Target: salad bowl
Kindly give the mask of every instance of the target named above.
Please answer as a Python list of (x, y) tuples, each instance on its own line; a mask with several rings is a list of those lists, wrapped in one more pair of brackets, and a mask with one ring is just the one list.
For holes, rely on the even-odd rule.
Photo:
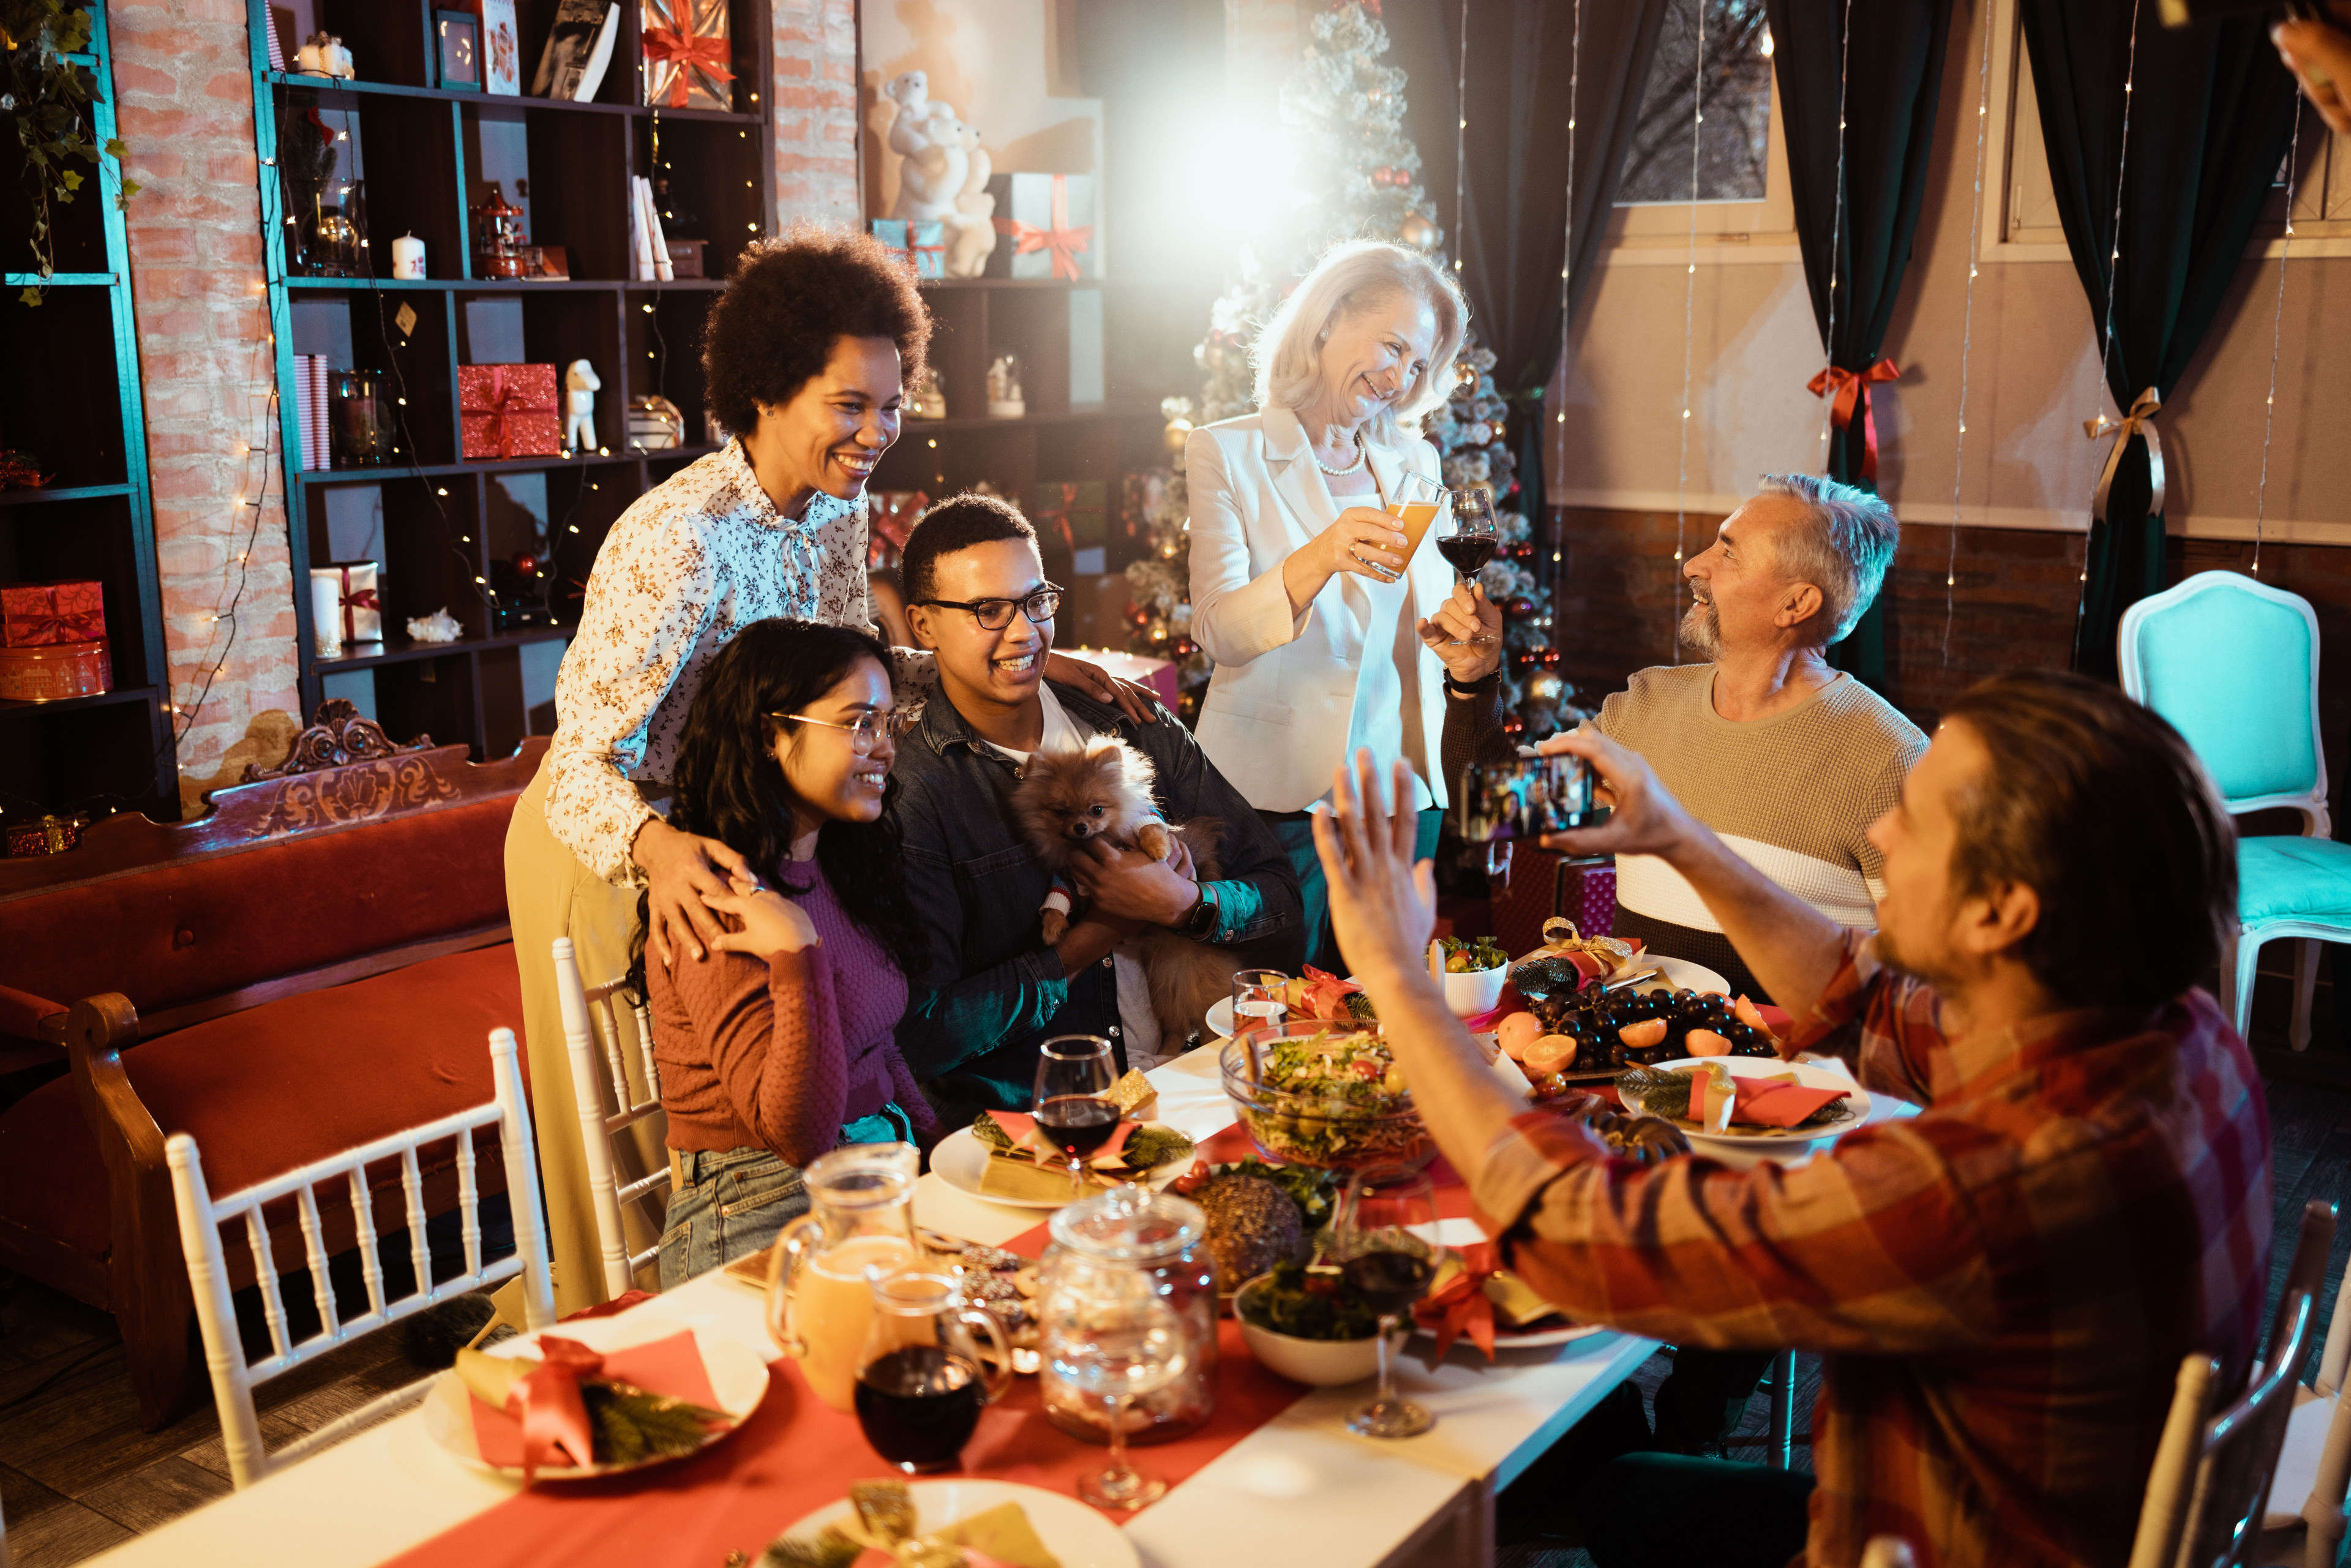
[(1259, 1153), (1270, 1161), (1344, 1171), (1387, 1162), (1422, 1167), (1437, 1152), (1376, 1024), (1341, 1024), (1308, 1019), (1249, 1030), (1224, 1042), (1219, 1057), (1223, 1085)]

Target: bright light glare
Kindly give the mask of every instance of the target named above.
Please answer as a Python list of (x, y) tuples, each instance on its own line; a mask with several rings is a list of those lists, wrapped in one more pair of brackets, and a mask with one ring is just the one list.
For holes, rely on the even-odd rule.
[(1295, 199), (1295, 152), (1288, 135), (1274, 128), (1249, 124), (1235, 113), (1214, 115), (1195, 141), (1183, 170), (1184, 204), (1201, 231), (1244, 240), (1263, 235)]

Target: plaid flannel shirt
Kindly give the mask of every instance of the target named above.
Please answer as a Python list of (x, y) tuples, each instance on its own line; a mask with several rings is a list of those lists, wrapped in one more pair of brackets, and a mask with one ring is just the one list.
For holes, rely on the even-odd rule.
[(2250, 1054), (2210, 996), (2194, 989), (2151, 1014), (2071, 1011), (1991, 1034), (1947, 1040), (1932, 989), (1880, 967), (1867, 940), (1849, 935), (1846, 961), (1795, 1042), (1799, 1048), (1860, 1017), (1855, 1067), (1864, 1087), (1923, 1103), (1923, 1113), (1853, 1132), (1809, 1164), (1737, 1170), (1698, 1156), (1643, 1169), (1609, 1155), (1578, 1123), (1531, 1112), (1496, 1142), (1475, 1197), (1520, 1276), (1573, 1315), (1688, 1346), (1817, 1349), (1825, 1358), (1812, 1422), (1815, 1490), (1804, 1564), (1851, 1568), (1874, 1533), (1905, 1536), (1928, 1565), (2124, 1564), (2179, 1363), (2191, 1351), (2220, 1354), (2226, 1377), (2241, 1377), (2257, 1346), (2273, 1217), (2266, 1106)]

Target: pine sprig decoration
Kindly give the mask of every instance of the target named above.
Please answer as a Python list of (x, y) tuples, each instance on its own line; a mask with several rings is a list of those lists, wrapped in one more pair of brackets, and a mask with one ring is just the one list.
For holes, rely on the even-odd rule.
[(726, 1414), (681, 1398), (655, 1395), (627, 1385), (593, 1378), (582, 1380), (579, 1388), (592, 1427), (592, 1444), (599, 1464), (632, 1465), (649, 1458), (689, 1454), (703, 1446), (714, 1427), (728, 1421)]

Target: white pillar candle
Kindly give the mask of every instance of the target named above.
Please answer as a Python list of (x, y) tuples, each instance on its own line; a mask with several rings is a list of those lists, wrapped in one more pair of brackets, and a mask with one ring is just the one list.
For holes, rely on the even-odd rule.
[(340, 658), (344, 652), (342, 632), (341, 575), (338, 570), (312, 569), (310, 579), (314, 655), (322, 659)]
[(409, 234), (392, 241), (392, 277), (396, 279), (423, 279), (426, 277), (424, 243)]

